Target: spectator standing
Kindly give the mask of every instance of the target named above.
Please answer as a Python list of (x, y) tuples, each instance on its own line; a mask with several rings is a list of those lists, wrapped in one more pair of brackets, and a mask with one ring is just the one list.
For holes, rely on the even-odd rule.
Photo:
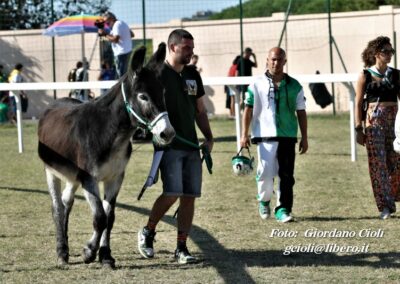
[[(111, 67), (110, 63), (106, 61), (104, 61), (101, 66), (100, 75), (99, 73), (98, 80), (102, 81), (113, 80), (117, 79), (116, 78), (116, 74), (115, 69)], [(104, 95), (108, 90), (109, 89), (101, 89), (101, 95)]]
[(399, 70), (392, 68), (388, 66), (395, 51), (392, 46), (388, 37), (380, 36), (368, 42), (368, 43), (361, 56), (364, 63), (365, 68), (361, 73), (358, 79), (356, 87), (355, 110), (356, 140), (358, 144), (366, 147), (368, 156), (369, 172), (372, 188), (376, 203), (381, 219), (388, 219), (396, 210), (396, 206), (395, 201), (400, 201), (399, 191), (400, 181), (400, 155), (393, 150), (393, 142), (395, 139), (395, 120), (398, 109), (399, 87)]
[(197, 64), (198, 64), (199, 56), (196, 54), (194, 54), (191, 59), (189, 64), (188, 65), (188, 66), (192, 66), (193, 67), (200, 73), (202, 72), (202, 68), (198, 67)]
[[(8, 80), (9, 83), (21, 83), (23, 82), (23, 78), (21, 74), (23, 69), (23, 65), (21, 63), (17, 63), (14, 68), (9, 75)], [(17, 107), (15, 98), (14, 94), (11, 90), (9, 94), (10, 112), (10, 117), (12, 122), (16, 124), (16, 115)], [(25, 100), (27, 101), (27, 97), (24, 91), (19, 91), (19, 97), (21, 101), (21, 105), (23, 108), (23, 104), (22, 101)], [(26, 107), (25, 110), (26, 112)]]
[[(3, 91), (0, 91), (0, 124), (8, 121), (8, 97), (7, 92)], [(3, 65), (0, 65), (0, 83), (6, 83), (7, 81), (6, 77), (3, 70)]]
[[(79, 60), (76, 64), (76, 66), (69, 71), (68, 76), (67, 78), (68, 82), (73, 82), (77, 81), (77, 77), (76, 76), (77, 70), (83, 67), (83, 63), (80, 61)], [(76, 90), (70, 90), (69, 95), (69, 97), (72, 97), (74, 95), (76, 94), (74, 93), (78, 91)]]
[[(68, 80), (72, 80), (69, 82), (87, 82), (89, 79), (88, 72), (89, 66), (87, 62), (83, 63), (79, 61), (78, 61), (75, 68), (70, 71), (68, 76)], [(69, 96), (70, 97), (74, 96), (75, 98), (80, 100), (82, 101), (86, 101), (90, 98), (89, 97), (90, 90), (84, 89), (76, 89), (70, 91)]]
[[(257, 62), (256, 55), (255, 55), (250, 47), (246, 47), (244, 52), (243, 52), (242, 56), (239, 61), (238, 59), (237, 67), (237, 71), (236, 76), (252, 76), (252, 68), (257, 68)], [(245, 94), (249, 85), (244, 85), (240, 87), (242, 94), (242, 100), (244, 100), (245, 96)], [(253, 61), (249, 58), (253, 57)]]
[(103, 16), (104, 22), (112, 29), (108, 35), (104, 29), (99, 29), (98, 31), (99, 35), (111, 42), (113, 52), (117, 68), (117, 72), (119, 77), (123, 76), (127, 70), (130, 55), (133, 47), (131, 38), (133, 38), (134, 34), (129, 27), (124, 21), (118, 20), (114, 14), (110, 12), (106, 12)]
[[(6, 83), (8, 82), (7, 77), (4, 71), (4, 66), (2, 65), (0, 65), (0, 83)], [(6, 91), (0, 91), (0, 100), (3, 100), (3, 104), (5, 99), (6, 97), (8, 101), (8, 92)]]
[[(237, 88), (240, 92), (240, 88), (234, 87), (236, 86), (224, 86), (224, 88), (226, 95), (226, 106), (230, 111), (230, 118), (233, 119), (235, 118), (235, 92), (234, 88)], [(237, 76), (237, 66), (240, 59), (240, 55), (236, 56), (232, 63), (231, 67), (229, 69), (228, 73), (228, 77), (233, 77)]]
[(77, 70), (83, 66), (83, 63), (80, 61), (79, 60), (76, 64), (76, 66), (69, 71), (68, 76), (67, 78), (68, 82), (73, 82), (77, 81), (76, 76), (76, 74)]

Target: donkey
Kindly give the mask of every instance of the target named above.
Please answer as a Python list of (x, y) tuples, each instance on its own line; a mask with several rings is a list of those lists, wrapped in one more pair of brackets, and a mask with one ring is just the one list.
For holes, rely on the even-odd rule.
[[(38, 152), (44, 163), (48, 187), (52, 202), (52, 213), (56, 228), (58, 265), (67, 265), (69, 258), (68, 233), (68, 220), (74, 201), (74, 196), (79, 184), (83, 187), (85, 197), (92, 211), (94, 233), (83, 249), (83, 259), (85, 263), (93, 262), (96, 258), (97, 251), (99, 251), (99, 261), (103, 266), (115, 268), (115, 259), (111, 256), (110, 241), (110, 236), (115, 217), (114, 211), (117, 197), (124, 178), (125, 169), (130, 157), (132, 150), (130, 139), (137, 129), (145, 127), (152, 132), (154, 143), (159, 146), (164, 146), (169, 144), (175, 136), (175, 132), (169, 121), (163, 96), (163, 87), (157, 78), (166, 54), (166, 44), (161, 43), (147, 65), (143, 67), (146, 48), (142, 47), (135, 52), (129, 65), (129, 70), (107, 94), (94, 101), (83, 103), (76, 99), (64, 98), (56, 101), (46, 109), (39, 121), (38, 134), (39, 141)], [(104, 190), (104, 200), (100, 199), (99, 182), (103, 182)], [(65, 189), (61, 190), (61, 180), (65, 181)]]

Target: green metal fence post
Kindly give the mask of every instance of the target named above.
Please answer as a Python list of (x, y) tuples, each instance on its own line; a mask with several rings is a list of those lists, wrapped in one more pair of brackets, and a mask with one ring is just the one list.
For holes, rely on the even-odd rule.
[(143, 44), (146, 48), (147, 47), (146, 44), (146, 22), (145, 5), (145, 0), (142, 0), (142, 17), (143, 23), (142, 21), (143, 37)]
[[(333, 64), (333, 51), (332, 44), (333, 44), (332, 40), (332, 36), (331, 17), (331, 0), (327, 0), (328, 15), (329, 35), (329, 44), (330, 64), (330, 71), (332, 75), (334, 71)], [(333, 115), (336, 115), (335, 98), (335, 96), (334, 83), (331, 83), (332, 93), (332, 99)]]
[[(53, 36), (51, 40), (52, 40), (52, 68), (53, 78), (53, 82), (56, 82), (56, 70), (55, 53), (55, 37)], [(51, 0), (51, 21), (53, 24), (55, 20), (54, 9), (54, 0)], [(57, 99), (57, 94), (56, 90), (53, 90), (53, 98), (56, 99)]]

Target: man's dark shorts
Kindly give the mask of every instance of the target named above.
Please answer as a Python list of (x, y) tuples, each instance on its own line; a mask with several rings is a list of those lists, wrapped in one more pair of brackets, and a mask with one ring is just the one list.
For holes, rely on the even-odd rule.
[(199, 151), (190, 151), (169, 149), (164, 152), (160, 165), (161, 177), (163, 184), (163, 194), (167, 196), (176, 196), (199, 197), (201, 196), (202, 170), (202, 165)]

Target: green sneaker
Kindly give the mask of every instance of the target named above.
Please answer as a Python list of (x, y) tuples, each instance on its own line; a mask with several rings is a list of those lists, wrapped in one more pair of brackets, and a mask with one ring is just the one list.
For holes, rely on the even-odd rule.
[(279, 208), (275, 213), (275, 217), (278, 222), (286, 223), (287, 222), (292, 221), (293, 218), (292, 217), (290, 213), (289, 214), (286, 208)]
[(259, 214), (262, 219), (266, 219), (270, 217), (271, 213), (270, 208), (270, 201), (260, 201), (259, 204)]

